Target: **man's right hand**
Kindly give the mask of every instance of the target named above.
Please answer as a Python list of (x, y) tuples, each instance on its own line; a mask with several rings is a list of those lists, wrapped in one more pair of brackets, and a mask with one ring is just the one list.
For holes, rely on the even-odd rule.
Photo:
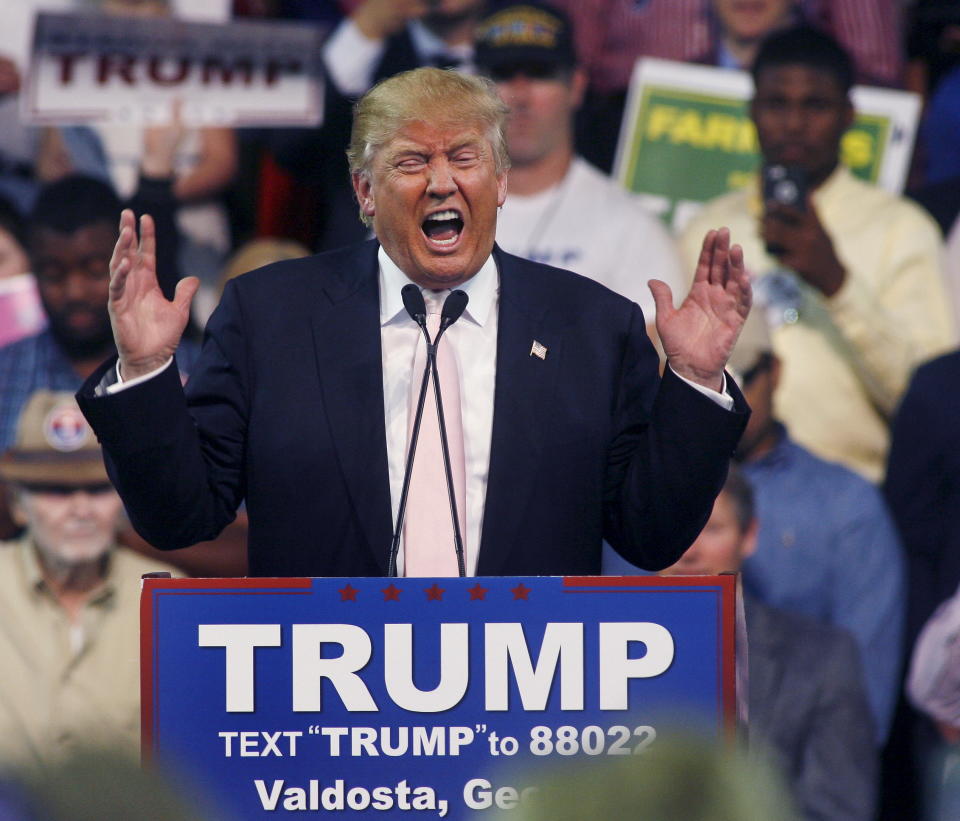
[(432, 4), (426, 0), (365, 0), (352, 15), (352, 19), (363, 35), (372, 40), (382, 40), (400, 31), (409, 20), (421, 17), (429, 11)]
[(792, 270), (808, 283), (828, 297), (833, 296), (843, 284), (846, 278), (846, 271), (836, 254), (831, 238), (820, 220), (811, 197), (808, 195), (806, 207), (802, 209), (782, 204), (771, 204), (766, 210), (760, 225), (761, 238), (781, 263)]
[(172, 303), (165, 298), (158, 284), (156, 272), (156, 241), (154, 220), (147, 213), (140, 217), (140, 235), (138, 243), (135, 216), (130, 209), (121, 212), (119, 236), (110, 263), (110, 281), (108, 305), (114, 337), (120, 361), (120, 374), (124, 381), (144, 375), (160, 367), (173, 356), (188, 321), (191, 301), (199, 286), (199, 281), (195, 276), (179, 280)]

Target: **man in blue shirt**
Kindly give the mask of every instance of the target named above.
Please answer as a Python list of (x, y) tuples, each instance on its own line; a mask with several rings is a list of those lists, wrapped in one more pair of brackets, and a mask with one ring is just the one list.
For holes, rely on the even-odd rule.
[[(773, 416), (773, 397), (780, 369), (762, 313), (756, 310), (749, 315), (730, 360), (729, 369), (741, 386), (753, 412), (736, 451), (743, 472), (754, 486), (759, 527), (756, 551), (742, 563), (745, 588), (762, 602), (782, 610), (846, 629), (856, 639), (875, 728), (876, 744), (881, 747), (888, 733), (898, 691), (905, 602), (905, 584), (901, 542), (879, 491), (866, 480), (841, 465), (820, 459), (791, 440), (785, 426)], [(638, 571), (610, 549), (605, 549), (603, 571), (611, 575)]]
[(897, 693), (903, 627), (905, 594), (902, 548), (892, 520), (879, 491), (873, 485), (841, 465), (824, 461), (792, 441), (785, 427), (773, 415), (773, 398), (780, 370), (762, 314), (755, 312), (750, 318), (730, 360), (753, 412), (736, 452), (743, 471), (755, 488), (759, 525), (757, 550), (743, 565), (744, 582), (748, 589), (769, 605), (846, 628), (858, 642), (878, 743), (882, 743), (888, 732)]

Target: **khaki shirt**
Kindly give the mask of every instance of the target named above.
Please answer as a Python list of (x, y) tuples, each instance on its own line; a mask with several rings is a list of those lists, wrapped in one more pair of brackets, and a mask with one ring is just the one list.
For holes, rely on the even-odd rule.
[(0, 768), (5, 764), (33, 764), (47, 762), (81, 745), (109, 744), (136, 755), (139, 750), (140, 708), (139, 663), (139, 604), (141, 575), (149, 572), (166, 571), (181, 575), (170, 567), (118, 547), (110, 555), (105, 584), (84, 607), (79, 623), (73, 626), (45, 584), (32, 542), (23, 539), (0, 543)]

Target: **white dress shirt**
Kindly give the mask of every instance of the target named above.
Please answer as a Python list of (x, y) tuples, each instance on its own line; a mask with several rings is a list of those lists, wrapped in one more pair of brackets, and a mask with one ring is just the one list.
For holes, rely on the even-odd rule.
[[(488, 475), (493, 416), (498, 315), (499, 275), (491, 255), (477, 274), (458, 288), (468, 295), (469, 301), (463, 315), (444, 334), (454, 352), (459, 372), (465, 455), (466, 498), (464, 546), (466, 573), (475, 576), (477, 564)], [(411, 282), (381, 247), (378, 251), (381, 335), (386, 433), (393, 524), (398, 511), (407, 452), (412, 369), (417, 346), (425, 345), (420, 329), (407, 313), (402, 303), (401, 289)], [(447, 490), (439, 488), (436, 504), (448, 506)], [(403, 542), (398, 558), (398, 573), (403, 569)], [(437, 294), (445, 299), (447, 290)]]

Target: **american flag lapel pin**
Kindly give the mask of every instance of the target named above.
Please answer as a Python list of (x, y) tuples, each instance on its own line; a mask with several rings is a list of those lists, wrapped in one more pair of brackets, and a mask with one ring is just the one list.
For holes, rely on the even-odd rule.
[(535, 356), (541, 360), (545, 360), (548, 351), (547, 347), (536, 340), (533, 340), (530, 352), (530, 356)]

